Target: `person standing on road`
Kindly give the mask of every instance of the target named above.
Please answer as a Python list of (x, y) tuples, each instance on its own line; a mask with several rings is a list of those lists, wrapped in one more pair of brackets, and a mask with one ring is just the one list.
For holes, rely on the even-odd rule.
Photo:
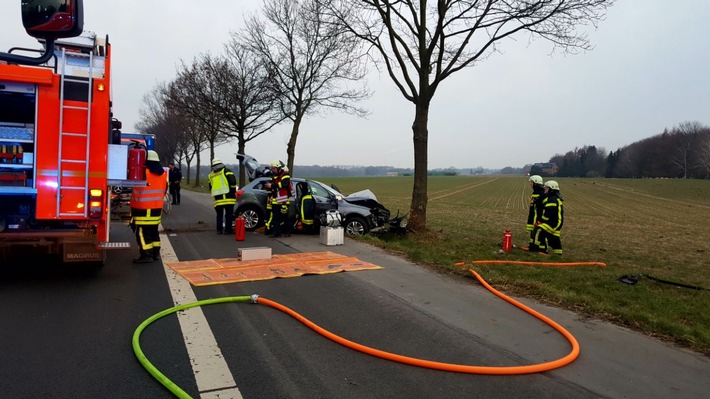
[(145, 164), (146, 172), (146, 186), (133, 188), (130, 201), (131, 213), (131, 220), (129, 224), (135, 233), (139, 249), (140, 256), (132, 261), (135, 263), (149, 263), (160, 259), (160, 239), (158, 227), (161, 222), (164, 197), (167, 190), (167, 181), (164, 170), (160, 163), (158, 154), (152, 150), (148, 150)]
[(272, 201), (272, 207), (273, 221), (271, 227), (273, 233), (268, 236), (273, 237), (279, 237), (283, 234), (284, 236), (289, 237), (291, 233), (291, 226), (289, 218), (289, 207), (290, 203), (289, 199), (291, 195), (291, 180), (287, 168), (283, 162), (279, 160), (275, 160), (270, 163), (272, 174), (271, 179)]
[(180, 205), (180, 186), (182, 178), (182, 174), (180, 169), (176, 167), (174, 163), (170, 161), (169, 166), (169, 187), (173, 205)]
[(212, 170), (208, 176), (210, 192), (214, 200), (214, 206), (216, 213), (216, 222), (217, 234), (233, 234), (232, 228), (234, 209), (236, 203), (237, 181), (233, 172), (225, 166), (220, 159), (214, 158), (211, 163)]
[(542, 202), (543, 211), (540, 220), (534, 230), (535, 236), (534, 240), (535, 244), (539, 245), (542, 253), (551, 250), (554, 255), (562, 255), (561, 232), (564, 222), (563, 201), (559, 190), (559, 184), (555, 181), (551, 180), (544, 183), (544, 198)]
[(534, 235), (534, 229), (535, 225), (540, 219), (542, 215), (542, 202), (544, 198), (544, 190), (542, 177), (538, 175), (532, 175), (529, 179), (530, 185), (533, 191), (530, 198), (529, 210), (526, 227), (526, 230), (530, 232), (530, 237), (527, 251), (539, 252), (542, 248), (535, 244)]

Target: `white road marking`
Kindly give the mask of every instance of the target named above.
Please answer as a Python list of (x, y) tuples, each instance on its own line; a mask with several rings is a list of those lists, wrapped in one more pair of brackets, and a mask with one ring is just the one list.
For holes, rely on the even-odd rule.
[[(195, 307), (176, 313), (183, 335), (201, 399), (241, 399), (242, 396), (227, 365), (204, 315), (200, 307)], [(189, 283), (170, 268), (165, 266), (165, 262), (175, 262), (179, 261), (167, 236), (161, 231), (161, 255), (166, 276), (175, 305), (179, 305), (198, 301)]]

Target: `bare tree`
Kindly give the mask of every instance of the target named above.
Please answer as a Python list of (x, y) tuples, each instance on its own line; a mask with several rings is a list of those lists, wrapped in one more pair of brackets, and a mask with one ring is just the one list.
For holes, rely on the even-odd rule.
[(184, 122), (176, 109), (169, 107), (165, 100), (163, 93), (165, 86), (164, 84), (159, 84), (150, 92), (145, 95), (142, 100), (142, 105), (139, 111), (140, 119), (136, 126), (137, 130), (145, 133), (154, 134), (156, 138), (155, 148), (163, 161), (166, 162), (173, 160), (178, 152), (178, 148), (185, 140), (183, 127)]
[(696, 153), (702, 150), (702, 133), (706, 128), (700, 123), (696, 121), (687, 121), (680, 124), (671, 131), (675, 139), (675, 151), (672, 155), (672, 163), (682, 174), (682, 178), (688, 178), (692, 169), (697, 169), (697, 162), (692, 162), (698, 158)]
[(436, 91), (441, 83), (455, 72), (475, 64), (495, 52), (499, 43), (520, 34), (527, 34), (532, 38), (544, 38), (563, 51), (572, 52), (591, 47), (585, 35), (576, 32), (577, 25), (595, 24), (603, 18), (605, 9), (613, 4), (613, 0), (440, 0), (436, 1), (418, 0), (385, 1), (381, 0), (318, 0), (340, 20), (346, 30), (369, 43), (382, 60), (392, 80), (405, 98), (415, 105), (415, 116), (412, 124), (415, 162), (414, 183), (408, 228), (417, 231), (426, 229), (428, 148), (428, 120), (430, 105)]
[(198, 119), (190, 119), (190, 123), (187, 125), (185, 133), (186, 133), (187, 142), (184, 147), (185, 149), (188, 161), (187, 182), (190, 183), (190, 166), (192, 158), (196, 158), (194, 187), (200, 187), (201, 163), (201, 154), (205, 149), (209, 148), (209, 143), (205, 138), (205, 133), (206, 129)]
[[(218, 106), (227, 102), (229, 88), (221, 85), (219, 79), (214, 76), (215, 70), (212, 66), (216, 63), (211, 55), (205, 54), (193, 60), (192, 64), (188, 66), (183, 63), (179, 69), (176, 79), (169, 84), (164, 93), (168, 106), (178, 109), (181, 114), (197, 121), (196, 126), (202, 130), (199, 136), (208, 143), (208, 147), (210, 151), (210, 160), (215, 157), (214, 148), (230, 139), (224, 134), (222, 116)], [(199, 164), (200, 157), (199, 152), (197, 155)]]
[(362, 49), (362, 42), (342, 31), (326, 14), (317, 0), (265, 0), (263, 11), (265, 21), (253, 16), (246, 23), (246, 29), (241, 37), (235, 34), (233, 37), (262, 58), (267, 66), (280, 99), (279, 108), (283, 116), (291, 120), (293, 125), (287, 148), (287, 165), (293, 173), (296, 143), (304, 116), (323, 108), (335, 109), (365, 117), (366, 111), (355, 106), (356, 102), (369, 97), (369, 91), (364, 87), (357, 89), (347, 87), (347, 83), (361, 81), (366, 75), (365, 60)]
[(671, 162), (676, 168), (682, 178), (687, 179), (688, 177), (689, 161), (692, 149), (691, 141), (693, 137), (683, 132), (675, 132), (675, 151), (671, 156)]
[[(258, 57), (243, 46), (235, 36), (225, 45), (226, 57), (219, 59), (213, 59), (210, 66), (213, 70), (212, 75), (218, 84), (228, 88), (227, 97), (223, 103), (213, 104), (223, 116), (222, 121), (224, 132), (227, 136), (237, 138), (239, 153), (245, 153), (246, 143), (261, 135), (285, 119), (284, 113), (279, 112), (277, 107), (278, 93), (273, 90), (272, 79), (262, 59)], [(243, 165), (240, 165), (239, 182), (240, 187), (245, 185), (245, 171)]]
[(710, 128), (705, 128), (699, 137), (696, 155), (695, 164), (695, 168), (700, 172), (699, 174), (702, 178), (706, 179), (710, 178)]

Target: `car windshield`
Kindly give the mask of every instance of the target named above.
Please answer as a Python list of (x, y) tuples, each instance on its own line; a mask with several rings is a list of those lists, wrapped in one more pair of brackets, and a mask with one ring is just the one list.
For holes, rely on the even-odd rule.
[(318, 196), (326, 198), (337, 196), (342, 196), (342, 194), (320, 182), (313, 181), (309, 181), (312, 194)]
[[(327, 198), (338, 196), (344, 197), (341, 193), (319, 181), (309, 180), (294, 179), (292, 183), (296, 184), (307, 180), (310, 188), (311, 194), (317, 196)], [(253, 189), (260, 190), (267, 190), (263, 185), (271, 180), (268, 178), (261, 178), (254, 183)]]

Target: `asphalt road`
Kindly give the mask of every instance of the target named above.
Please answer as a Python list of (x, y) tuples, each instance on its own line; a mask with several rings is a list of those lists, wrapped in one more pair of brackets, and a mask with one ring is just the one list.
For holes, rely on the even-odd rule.
[[(247, 233), (246, 241), (236, 242), (233, 237), (216, 235), (210, 196), (183, 190), (182, 203), (163, 219), (165, 237), (163, 254), (166, 261), (235, 257), (239, 247), (271, 246), (273, 254), (333, 251), (385, 267), (383, 269), (200, 287), (173, 286), (177, 280), (158, 263), (135, 265), (129, 261), (138, 251), (112, 251), (105, 268), (96, 276), (87, 277), (62, 268), (48, 260), (20, 260), (0, 266), (0, 396), (10, 398), (166, 398), (172, 395), (136, 362), (131, 346), (133, 332), (144, 319), (183, 300), (257, 294), (288, 306), (319, 325), (350, 340), (390, 352), (437, 361), (490, 366), (524, 365), (550, 361), (565, 356), (571, 347), (556, 331), (489, 293), (474, 280), (442, 275), (347, 238), (343, 246), (323, 246), (317, 236), (296, 235), (273, 240), (256, 233)], [(140, 338), (143, 351), (156, 367), (193, 397), (295, 398), (606, 398), (701, 398), (710, 392), (710, 359), (607, 323), (580, 317), (573, 313), (525, 300), (521, 301), (558, 322), (574, 335), (582, 348), (579, 358), (568, 366), (544, 373), (510, 376), (471, 375), (426, 369), (383, 360), (349, 349), (324, 338), (291, 317), (262, 305), (236, 303), (211, 305), (163, 318), (148, 327)], [(195, 348), (211, 336), (215, 337), (211, 357), (222, 368), (216, 373)], [(132, 240), (128, 226), (116, 225), (112, 229), (113, 240)]]

